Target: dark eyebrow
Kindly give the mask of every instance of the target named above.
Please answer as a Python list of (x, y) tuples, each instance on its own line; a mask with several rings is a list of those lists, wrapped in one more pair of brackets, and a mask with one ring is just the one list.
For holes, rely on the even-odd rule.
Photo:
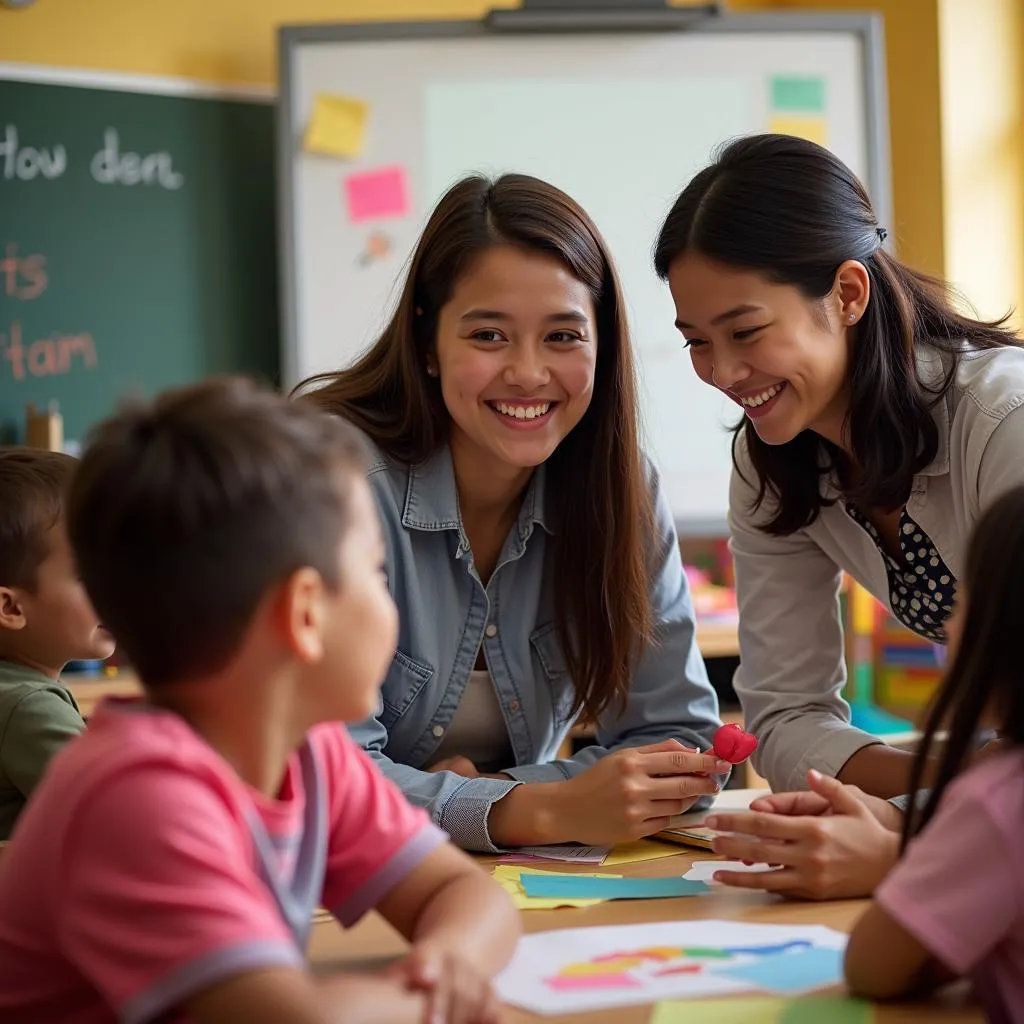
[[(469, 310), (460, 316), (460, 321), (487, 320), (507, 321), (513, 318), (509, 314), (501, 311), (478, 308)], [(555, 322), (570, 321), (578, 323), (588, 323), (590, 319), (582, 310), (573, 309), (559, 312), (545, 317), (545, 322)]]
[[(735, 319), (747, 313), (763, 311), (763, 307), (751, 304), (742, 304), (714, 317), (711, 321), (711, 325), (716, 326), (724, 322)], [(684, 322), (677, 319), (674, 324), (678, 330), (692, 329), (692, 325)]]

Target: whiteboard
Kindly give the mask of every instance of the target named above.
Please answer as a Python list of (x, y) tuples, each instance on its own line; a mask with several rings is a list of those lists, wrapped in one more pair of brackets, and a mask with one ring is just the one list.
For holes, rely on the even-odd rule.
[[(772, 130), (801, 117), (866, 182), (884, 224), (892, 224), (881, 26), (876, 16), (721, 16), (688, 31), (574, 32), (495, 32), (478, 22), (321, 26), (282, 29), (278, 143), (283, 285), (283, 364), (286, 387), (313, 373), (344, 367), (373, 342), (391, 310), (410, 253), (432, 207), (449, 186), (466, 173), (526, 172), (552, 182), (584, 205), (607, 240), (622, 278), (640, 373), (645, 446), (660, 469), (681, 533), (723, 532), (731, 465), (728, 427), (736, 421), (735, 405), (697, 379), (675, 327), (669, 290), (653, 273), (651, 254), (660, 224), (682, 186), (710, 160), (716, 147), (735, 136)], [(302, 140), (319, 95), (354, 97), (369, 105), (364, 146), (359, 156), (342, 158), (306, 152)], [(351, 205), (349, 187), (379, 172), (402, 179), (406, 208), (367, 219)], [(785, 82), (812, 83), (811, 114), (793, 113)]]

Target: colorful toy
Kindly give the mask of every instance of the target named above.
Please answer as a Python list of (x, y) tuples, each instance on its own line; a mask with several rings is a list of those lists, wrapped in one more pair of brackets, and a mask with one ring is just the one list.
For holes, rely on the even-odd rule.
[(721, 726), (715, 733), (713, 745), (713, 750), (716, 756), (735, 765), (744, 761), (757, 749), (758, 741), (754, 735), (743, 730), (738, 724), (731, 723)]

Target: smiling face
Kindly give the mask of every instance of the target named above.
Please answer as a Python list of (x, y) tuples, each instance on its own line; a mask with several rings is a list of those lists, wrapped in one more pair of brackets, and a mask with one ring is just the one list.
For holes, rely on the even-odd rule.
[(867, 280), (859, 263), (844, 264), (837, 273), (836, 291), (819, 303), (808, 299), (794, 286), (773, 283), (760, 273), (731, 267), (691, 252), (678, 257), (670, 266), (668, 279), (676, 310), (677, 326), (685, 339), (696, 373), (706, 383), (719, 389), (740, 406), (765, 444), (784, 444), (809, 428), (841, 447), (844, 421), (848, 407), (847, 382), (849, 363), (848, 328), (859, 319), (867, 302)]
[(593, 392), (598, 343), (594, 305), (590, 290), (553, 257), (501, 244), (482, 252), (455, 284), (450, 299), (439, 312), (435, 355), (431, 358), (431, 371), (439, 376), (444, 401), (452, 420), (451, 445), (455, 461), (474, 466), (479, 473), (517, 473), (541, 465), (579, 422), (589, 406)]

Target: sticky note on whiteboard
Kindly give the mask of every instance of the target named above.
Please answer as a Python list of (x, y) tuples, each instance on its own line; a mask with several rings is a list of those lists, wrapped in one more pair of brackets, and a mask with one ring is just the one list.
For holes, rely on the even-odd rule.
[(344, 191), (349, 217), (353, 223), (361, 223), (372, 220), (405, 216), (409, 211), (408, 192), (404, 168), (399, 165), (352, 173), (344, 181)]
[(320, 93), (315, 98), (313, 110), (307, 126), (303, 142), (304, 148), (307, 152), (325, 155), (350, 158), (361, 154), (364, 147), (367, 121), (369, 113), (369, 103), (343, 95)]
[(828, 122), (824, 117), (787, 115), (773, 115), (770, 120), (769, 131), (773, 133), (784, 134), (799, 137), (818, 144), (824, 147), (828, 145)]

